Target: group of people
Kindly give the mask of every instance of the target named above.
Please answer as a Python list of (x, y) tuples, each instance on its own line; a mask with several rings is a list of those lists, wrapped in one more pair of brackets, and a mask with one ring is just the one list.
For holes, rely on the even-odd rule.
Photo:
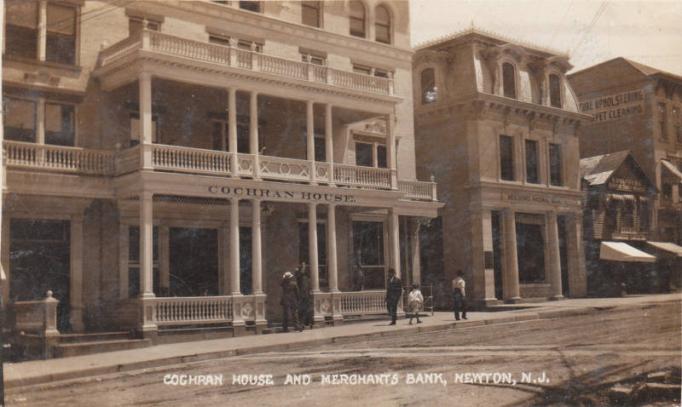
[[(281, 282), (282, 295), (280, 303), (283, 311), (283, 331), (288, 333), (290, 322), (294, 325), (295, 329), (300, 332), (307, 326), (313, 327), (313, 310), (312, 293), (310, 287), (310, 280), (306, 264), (302, 263), (300, 267), (293, 272), (288, 271), (283, 274)], [(390, 325), (396, 325), (398, 308), (403, 292), (402, 282), (394, 269), (388, 269), (389, 278), (387, 282), (385, 300), (389, 316), (391, 320)], [(467, 319), (466, 283), (463, 277), (463, 273), (460, 269), (452, 283), (452, 290), (455, 320), (460, 320), (460, 312), (463, 319)], [(419, 312), (423, 309), (424, 298), (417, 284), (413, 284), (407, 298), (407, 305), (409, 324), (416, 318), (417, 324), (422, 322), (419, 317)]]

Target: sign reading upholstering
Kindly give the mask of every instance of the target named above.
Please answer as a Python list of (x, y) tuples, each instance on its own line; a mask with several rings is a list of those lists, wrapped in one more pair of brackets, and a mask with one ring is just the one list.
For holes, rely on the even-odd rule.
[(644, 111), (644, 96), (642, 90), (637, 90), (605, 96), (593, 99), (580, 103), (580, 111), (594, 116), (595, 121), (606, 121), (617, 120), (631, 115), (642, 114)]
[(554, 204), (571, 205), (575, 205), (580, 204), (578, 200), (574, 199), (568, 199), (552, 196), (541, 194), (519, 192), (506, 193), (506, 199), (512, 201), (521, 201), (543, 203)]
[(334, 193), (323, 193), (299, 191), (281, 191), (264, 188), (236, 187), (210, 185), (208, 191), (213, 194), (224, 195), (230, 197), (257, 198), (268, 200), (281, 200), (302, 201), (319, 202), (342, 203), (353, 203), (357, 201), (354, 196), (346, 194)]

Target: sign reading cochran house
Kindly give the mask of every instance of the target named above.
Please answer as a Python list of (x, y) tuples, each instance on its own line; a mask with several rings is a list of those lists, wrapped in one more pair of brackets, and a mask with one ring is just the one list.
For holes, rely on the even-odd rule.
[(208, 191), (213, 194), (218, 194), (233, 197), (256, 198), (278, 200), (307, 201), (314, 202), (345, 203), (352, 203), (356, 202), (355, 198), (351, 195), (336, 193), (307, 192), (303, 191), (281, 191), (264, 188), (237, 187), (221, 186), (213, 185), (208, 187)]
[(605, 121), (617, 120), (628, 116), (644, 113), (644, 96), (642, 90), (637, 90), (610, 95), (588, 100), (584, 102), (580, 103), (580, 111), (588, 114), (592, 114), (596, 122)]

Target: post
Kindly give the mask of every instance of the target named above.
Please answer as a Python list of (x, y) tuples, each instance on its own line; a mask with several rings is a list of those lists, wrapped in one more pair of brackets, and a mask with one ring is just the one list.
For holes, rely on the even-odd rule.
[(396, 141), (394, 127), (394, 121), (395, 117), (394, 114), (389, 114), (385, 116), (386, 123), (387, 141), (388, 168), (389, 167), (391, 174), (391, 189), (396, 190), (398, 189), (397, 174), (397, 162)]
[(510, 302), (517, 302), (521, 299), (520, 294), (518, 266), (517, 247), (515, 220), (515, 214), (512, 208), (504, 209), (503, 215), (504, 219), (504, 238), (505, 242), (504, 249), (505, 260), (503, 276), (503, 296), (505, 301)]
[(390, 208), (388, 214), (389, 247), (390, 255), (390, 267), (394, 269), (397, 277), (401, 277), (400, 262), (400, 252), (399, 229), (399, 216), (392, 207)]
[(142, 72), (139, 76), (139, 111), (140, 139), (141, 163), (142, 169), (149, 170), (153, 170), (153, 158), (152, 145), (153, 141), (152, 112), (152, 78), (150, 73), (146, 72)]
[(585, 264), (583, 235), (583, 216), (581, 212), (576, 212), (569, 217), (567, 228), (566, 242), (568, 266), (568, 290), (570, 297), (584, 297), (587, 293), (587, 286)]
[(249, 130), (250, 152), (253, 156), (253, 179), (259, 179), (259, 140), (258, 117), (258, 92), (252, 91), (250, 95), (250, 110), (249, 121), (250, 119)]
[(261, 230), (261, 211), (260, 200), (254, 199), (252, 202), (252, 252), (252, 291), (254, 295), (263, 294), (262, 285), (262, 253)]
[(549, 279), (551, 287), (551, 294), (550, 299), (557, 300), (563, 298), (561, 273), (560, 250), (559, 244), (558, 225), (557, 214), (554, 210), (547, 213), (547, 241), (549, 257)]
[(139, 238), (140, 250), (139, 254), (140, 270), (139, 276), (140, 280), (140, 297), (147, 298), (151, 298), (155, 297), (153, 290), (153, 194), (150, 192), (144, 192), (140, 194), (140, 215)]
[(337, 253), (336, 230), (336, 218), (335, 213), (336, 205), (329, 204), (327, 210), (327, 263), (329, 282), (329, 292), (339, 292), (338, 284), (337, 265)]
[(412, 283), (415, 283), (421, 285), (421, 273), (420, 250), (420, 223), (415, 219), (411, 221), (410, 239), (411, 263), (412, 275)]
[(84, 330), (83, 317), (83, 215), (78, 215), (71, 218), (70, 223), (70, 297), (70, 314), (69, 318), (72, 329), (77, 332), (81, 332)]
[(315, 153), (314, 120), (314, 105), (312, 100), (308, 100), (306, 103), (306, 118), (307, 140), (307, 159), (311, 164), (311, 183), (315, 183)]
[(165, 296), (170, 296), (170, 231), (168, 226), (159, 226), (158, 233), (159, 279), (159, 285), (160, 295)]
[(256, 72), (260, 70), (260, 66), (259, 61), (257, 50), (257, 44), (253, 41), (250, 46), (251, 56), (251, 66), (252, 70)]
[(47, 35), (47, 0), (41, 0), (38, 5), (39, 6), (38, 13), (38, 26), (37, 59), (40, 61), (46, 61)]
[(238, 150), (237, 134), (236, 89), (234, 88), (228, 88), (228, 144), (231, 155), (230, 160), (230, 172), (232, 177), (239, 177), (239, 164), (237, 156)]
[(121, 223), (119, 227), (119, 298), (121, 300), (129, 298), (129, 226)]
[(240, 264), (239, 219), (239, 198), (231, 198), (230, 207), (230, 221), (229, 219), (230, 231), (229, 235), (230, 243), (230, 256), (229, 260), (230, 264), (230, 288), (233, 296), (241, 296), (240, 279)]
[(326, 160), (328, 164), (329, 178), (329, 185), (332, 186), (334, 185), (334, 157), (333, 134), (333, 129), (332, 104), (325, 104), (325, 150)]
[(220, 242), (219, 240), (220, 248), (219, 252), (220, 256), (220, 273), (221, 279), (220, 284), (221, 290), (221, 294), (228, 295), (231, 293), (231, 267), (229, 257), (230, 259), (230, 239), (229, 218), (227, 222), (222, 224), (219, 232)]
[(308, 203), (308, 244), (309, 260), (311, 279), (311, 288), (314, 294), (320, 292), (319, 276), (318, 255), (317, 232), (317, 207), (315, 203)]

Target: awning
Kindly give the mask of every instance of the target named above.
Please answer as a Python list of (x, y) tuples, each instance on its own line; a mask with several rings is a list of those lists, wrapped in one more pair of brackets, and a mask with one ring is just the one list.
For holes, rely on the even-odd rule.
[(623, 242), (618, 242), (606, 241), (601, 243), (600, 250), (600, 259), (605, 260), (625, 262), (642, 262), (651, 263), (655, 262), (656, 258)]
[(682, 182), (682, 172), (676, 168), (673, 164), (668, 161), (664, 160), (661, 160), (661, 163), (663, 166), (665, 168), (678, 178), (679, 181)]
[(6, 280), (6, 276), (3, 268), (2, 267), (1, 265), (0, 267), (0, 281), (4, 281)]
[(647, 244), (657, 249), (665, 251), (682, 258), (682, 246), (669, 242), (657, 242), (647, 241)]

